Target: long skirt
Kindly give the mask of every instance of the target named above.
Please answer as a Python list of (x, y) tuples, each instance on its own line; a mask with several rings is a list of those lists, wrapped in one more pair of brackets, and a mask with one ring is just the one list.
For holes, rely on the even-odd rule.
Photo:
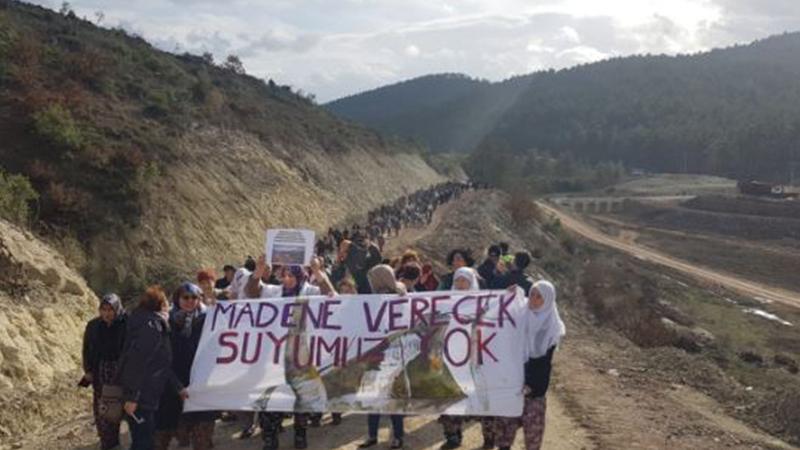
[(468, 421), (472, 419), (479, 420), (481, 424), (481, 429), (484, 442), (489, 443), (494, 442), (496, 432), (495, 417), (489, 416), (476, 417), (464, 416), (441, 415), (438, 420), (442, 426), (445, 437), (462, 432), (464, 422)]
[(523, 415), (518, 418), (511, 418), (501, 417), (495, 418), (496, 430), (496, 443), (498, 447), (510, 447), (513, 443), (518, 427), (522, 426), (526, 450), (538, 450), (542, 447), (545, 427), (546, 401), (546, 396), (533, 398), (526, 397), (524, 405)]
[(97, 433), (100, 440), (100, 446), (102, 450), (110, 450), (120, 445), (119, 437), (120, 423), (111, 422), (104, 419), (99, 413), (99, 403), (102, 392), (102, 386), (108, 384), (112, 384), (116, 377), (118, 366), (117, 361), (100, 361), (97, 372), (93, 374), (93, 412)]

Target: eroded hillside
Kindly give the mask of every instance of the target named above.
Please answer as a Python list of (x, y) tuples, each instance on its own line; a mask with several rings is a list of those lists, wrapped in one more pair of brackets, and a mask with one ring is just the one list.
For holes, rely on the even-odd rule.
[(64, 259), (55, 250), (19, 228), (0, 219), (0, 441), (37, 431), (43, 421), (58, 420), (89, 403), (77, 400), (83, 396), (75, 385), (79, 376), (81, 339), (85, 323), (96, 311), (97, 300), (80, 275), (67, 267)]
[(120, 236), (113, 230), (102, 234), (92, 243), (86, 257), (84, 271), (94, 287), (133, 286), (190, 273), (200, 267), (216, 267), (225, 262), (240, 262), (247, 255), (256, 255), (263, 251), (266, 229), (270, 227), (305, 227), (321, 231), (327, 226), (358, 215), (398, 197), (443, 180), (418, 154), (387, 154), (356, 147), (332, 157), (311, 139), (303, 146), (276, 145), (268, 147), (252, 135), (215, 129), (198, 130), (182, 142), (176, 154), (178, 159), (167, 173), (155, 180), (148, 188), (141, 225)]

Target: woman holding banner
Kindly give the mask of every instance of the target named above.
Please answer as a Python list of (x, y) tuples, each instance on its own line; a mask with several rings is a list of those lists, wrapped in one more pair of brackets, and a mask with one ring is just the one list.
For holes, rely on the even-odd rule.
[[(206, 308), (202, 301), (203, 293), (198, 286), (188, 282), (181, 285), (175, 292), (172, 299), (173, 305), (169, 315), (170, 335), (173, 356), (172, 367), (173, 371), (182, 385), (189, 386), (191, 367), (198, 347), (206, 316)], [(183, 413), (183, 400), (173, 392), (166, 391), (162, 396), (156, 418), (158, 430), (156, 434), (156, 450), (166, 450), (173, 438), (178, 438), (179, 444), (186, 445), (191, 444), (193, 450), (211, 450), (214, 422), (218, 414), (212, 411)]]
[[(332, 287), (329, 279), (322, 269), (321, 261), (317, 258), (312, 259), (310, 269), (319, 286), (311, 285), (306, 269), (301, 266), (284, 266), (281, 271), (281, 285), (274, 285), (266, 284), (261, 281), (263, 275), (269, 268), (266, 261), (266, 256), (261, 256), (258, 261), (255, 270), (248, 281), (246, 287), (246, 293), (249, 298), (304, 297), (322, 295), (332, 295), (336, 293)], [(260, 413), (259, 418), (265, 450), (273, 450), (279, 448), (279, 440), (278, 436), (284, 416), (283, 412), (268, 411)], [(307, 432), (309, 417), (309, 413), (294, 413), (294, 449), (304, 449), (308, 447)]]
[(502, 450), (510, 449), (519, 426), (523, 426), (526, 450), (537, 450), (542, 447), (545, 425), (546, 395), (549, 385), (553, 354), (561, 339), (565, 334), (565, 325), (561, 319), (555, 302), (556, 294), (554, 285), (547, 281), (542, 280), (533, 284), (530, 291), (526, 321), (526, 345), (524, 357), (525, 387), (525, 400), (522, 418), (496, 418), (498, 447)]
[[(390, 294), (405, 295), (407, 292), (405, 286), (395, 280), (394, 270), (388, 265), (382, 264), (374, 267), (368, 271), (367, 276), (372, 293), (377, 294)], [(379, 414), (367, 414), (368, 437), (364, 442), (359, 445), (359, 448), (367, 448), (375, 446), (378, 442), (377, 438), (381, 415)], [(403, 447), (404, 430), (403, 415), (397, 414), (390, 415), (393, 432), (393, 437), (390, 448), (393, 449), (399, 449)]]
[[(443, 415), (438, 418), (443, 428), (445, 441), (439, 449), (448, 450), (459, 448), (462, 442), (463, 424), (468, 417)], [(453, 277), (453, 290), (460, 291), (476, 291), (480, 290), (480, 286), (477, 271), (470, 267), (461, 267), (454, 272)], [(494, 448), (494, 436), (495, 426), (493, 417), (487, 416), (480, 419), (483, 438), (484, 442), (483, 449), (490, 449)]]

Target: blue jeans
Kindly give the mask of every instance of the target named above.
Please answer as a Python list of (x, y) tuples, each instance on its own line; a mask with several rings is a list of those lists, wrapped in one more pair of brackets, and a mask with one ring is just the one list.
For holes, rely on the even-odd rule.
[(136, 417), (142, 421), (138, 423), (132, 418), (127, 416), (132, 442), (129, 450), (154, 450), (154, 437), (156, 429), (155, 416), (155, 411), (147, 410), (137, 409), (135, 413)]
[[(404, 433), (404, 419), (403, 415), (390, 415), (393, 431), (393, 437), (396, 439), (403, 439)], [(368, 430), (368, 437), (372, 439), (377, 439), (378, 432), (381, 415), (375, 414), (367, 414)]]

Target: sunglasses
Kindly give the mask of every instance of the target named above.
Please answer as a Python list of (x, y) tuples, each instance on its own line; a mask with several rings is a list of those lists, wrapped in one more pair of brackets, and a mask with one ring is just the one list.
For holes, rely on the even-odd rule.
[(186, 300), (196, 300), (200, 298), (196, 295), (183, 295), (182, 297), (181, 295), (181, 299)]

